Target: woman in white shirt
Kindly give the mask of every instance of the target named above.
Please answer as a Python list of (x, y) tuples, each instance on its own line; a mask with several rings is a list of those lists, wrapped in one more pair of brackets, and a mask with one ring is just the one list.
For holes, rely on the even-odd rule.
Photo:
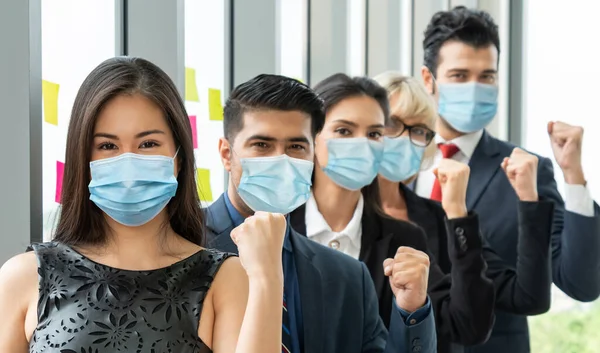
[[(298, 208), (291, 215), (291, 225), (295, 230), (324, 245), (339, 250), (364, 262), (370, 271), (378, 293), (380, 314), (387, 326), (394, 304), (394, 296), (383, 270), (383, 262), (388, 258), (394, 258), (399, 248), (410, 247), (416, 257), (422, 252), (429, 253), (423, 230), (415, 225), (386, 216), (379, 206), (379, 193), (377, 183), (373, 182), (378, 174), (384, 150), (383, 138), (389, 115), (389, 104), (386, 90), (371, 79), (364, 77), (351, 78), (343, 74), (336, 74), (317, 84), (314, 89), (324, 101), (326, 115), (323, 129), (315, 138), (315, 168), (312, 195), (305, 207)], [(445, 276), (433, 259), (431, 264), (428, 293), (431, 299), (423, 307), (402, 313), (408, 324), (417, 324), (424, 313), (431, 307), (435, 311), (438, 340), (438, 352), (451, 352), (451, 343), (474, 344), (485, 341), (493, 324), (494, 287), (490, 280), (484, 276), (485, 264), (481, 255), (481, 246), (475, 243), (466, 251), (456, 251), (455, 274)], [(452, 229), (460, 227), (467, 237), (478, 239), (479, 235), (477, 215), (467, 215), (466, 211), (445, 222)]]

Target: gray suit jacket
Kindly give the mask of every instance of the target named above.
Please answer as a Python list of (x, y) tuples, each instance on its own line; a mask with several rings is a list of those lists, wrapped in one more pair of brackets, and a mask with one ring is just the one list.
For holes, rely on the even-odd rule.
[[(433, 312), (422, 322), (413, 326), (407, 326), (398, 311), (392, 312), (389, 335), (379, 315), (378, 300), (373, 282), (364, 264), (348, 256), (318, 244), (290, 229), (290, 233), (298, 277), (304, 325), (304, 352), (309, 353), (414, 353), (436, 353), (436, 338)], [(229, 215), (223, 196), (206, 210), (208, 230), (207, 235), (208, 247), (237, 254), (237, 248), (230, 238), (233, 223)]]

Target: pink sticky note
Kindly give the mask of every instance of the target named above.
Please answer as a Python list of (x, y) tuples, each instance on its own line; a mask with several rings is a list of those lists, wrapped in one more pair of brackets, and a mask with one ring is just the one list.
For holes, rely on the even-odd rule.
[(56, 185), (55, 202), (60, 204), (61, 198), (63, 180), (64, 170), (64, 163), (57, 161), (56, 168)]
[(198, 148), (197, 129), (197, 117), (194, 115), (190, 115), (189, 117), (191, 126), (193, 142), (193, 148), (196, 149)]

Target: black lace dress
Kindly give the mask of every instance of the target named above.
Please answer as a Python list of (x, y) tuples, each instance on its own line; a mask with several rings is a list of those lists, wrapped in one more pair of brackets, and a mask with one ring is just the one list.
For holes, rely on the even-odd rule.
[(206, 353), (211, 351), (199, 338), (197, 332), (204, 299), (221, 264), (231, 255), (212, 250), (203, 250), (166, 268), (149, 271), (129, 271), (112, 268), (92, 261), (63, 244), (51, 242), (31, 246), (37, 255), (40, 290), (38, 306), (38, 324), (30, 343), (30, 352), (41, 353), (110, 353), (114, 352), (133, 353)]

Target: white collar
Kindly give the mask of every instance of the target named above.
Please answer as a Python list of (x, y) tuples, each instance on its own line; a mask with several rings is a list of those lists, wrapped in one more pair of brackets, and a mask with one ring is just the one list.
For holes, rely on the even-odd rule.
[(478, 130), (478, 131), (460, 136), (450, 141), (447, 141), (442, 137), (438, 134), (436, 134), (435, 139), (435, 144), (446, 143), (451, 143), (457, 146), (462, 153), (470, 160), (483, 134), (483, 130)]
[[(305, 210), (306, 233), (307, 237), (312, 238), (324, 232), (330, 233), (334, 233), (318, 209), (318, 206), (312, 192), (311, 195), (306, 203)], [(338, 233), (348, 236), (353, 245), (359, 249), (361, 246), (361, 226), (364, 204), (364, 200), (362, 194), (361, 194), (352, 218), (345, 228), (345, 229)]]

